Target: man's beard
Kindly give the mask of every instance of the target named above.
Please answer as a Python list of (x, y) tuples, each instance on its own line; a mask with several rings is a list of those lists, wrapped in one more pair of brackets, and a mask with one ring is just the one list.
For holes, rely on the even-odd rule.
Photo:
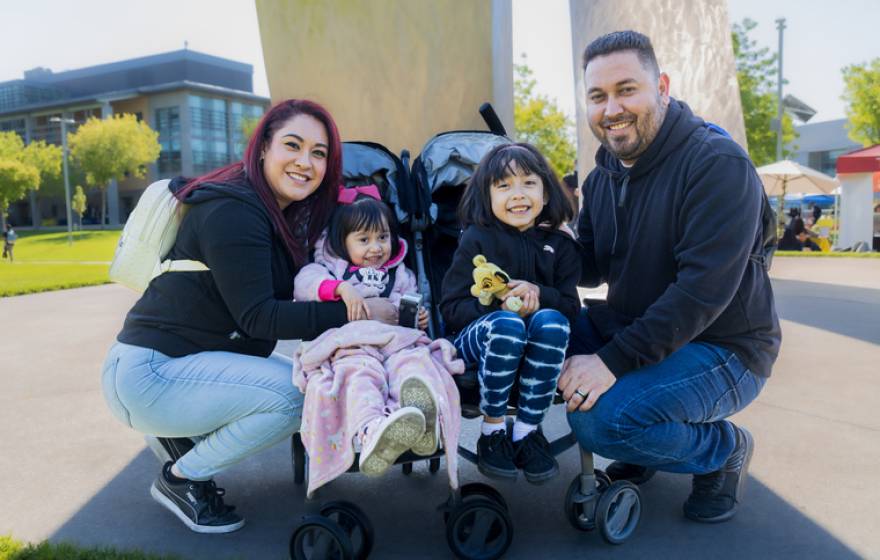
[[(614, 119), (605, 119), (599, 124), (598, 129), (591, 124), (591, 128), (594, 134), (608, 152), (623, 161), (633, 161), (645, 152), (656, 137), (666, 113), (666, 107), (661, 102), (650, 112), (639, 116), (629, 113)], [(605, 127), (618, 123), (634, 121), (635, 138), (631, 140), (620, 139), (625, 143), (612, 143), (608, 136), (608, 132)]]

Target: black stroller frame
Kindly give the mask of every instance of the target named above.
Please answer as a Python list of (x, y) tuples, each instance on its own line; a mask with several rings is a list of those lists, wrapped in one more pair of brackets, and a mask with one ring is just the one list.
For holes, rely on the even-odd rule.
[[(370, 142), (346, 142), (343, 146), (343, 175), (347, 186), (376, 183), (385, 201), (394, 208), (404, 236), (412, 248), (409, 265), (416, 271), (424, 306), (432, 311), (428, 334), (433, 338), (444, 334), (442, 320), (434, 303), (439, 301), (441, 280), (445, 269), (434, 262), (446, 256), (451, 263), (450, 243), (453, 251), (460, 231), (454, 212), (464, 184), (483, 155), (496, 145), (511, 142), (490, 105), (485, 103), (479, 110), (491, 131), (455, 131), (439, 134), (430, 140), (410, 167), (410, 153), (404, 149), (399, 158), (382, 145)], [(633, 534), (641, 516), (641, 497), (638, 487), (627, 481), (612, 482), (604, 472), (595, 468), (593, 454), (579, 447), (581, 468), (568, 487), (564, 503), (566, 517), (573, 527), (581, 531), (597, 530), (609, 544), (621, 544)], [(476, 482), (451, 490), (449, 498), (440, 506), (446, 525), (447, 544), (458, 559), (499, 559), (508, 549), (513, 539), (513, 526), (506, 501), (499, 491), (487, 484)], [(375, 538), (373, 527), (365, 513), (353, 503), (342, 501), (321, 503), (314, 497), (305, 500), (306, 513), (290, 538), (290, 557), (295, 560), (333, 558), (348, 560), (361, 560), (369, 557)], [(477, 372), (472, 370), (454, 377), (460, 392), (462, 416), (467, 419), (480, 417)], [(308, 458), (299, 433), (292, 435), (291, 455), (295, 485), (305, 484)], [(427, 458), (408, 451), (397, 460), (404, 475), (411, 474), (414, 462), (427, 461), (430, 474), (439, 472), (443, 448)], [(175, 459), (193, 447), (189, 439), (158, 438), (166, 452)], [(550, 450), (555, 457), (577, 444), (574, 434), (570, 432), (550, 442)], [(432, 151), (442, 152), (448, 168), (439, 174), (432, 157)], [(459, 445), (457, 455), (474, 464), (478, 463), (476, 453)], [(476, 141), (477, 146), (455, 146), (456, 140)], [(357, 456), (347, 472), (358, 472), (358, 460)], [(563, 403), (558, 393), (553, 404)], [(453, 182), (444, 185), (440, 175)], [(508, 416), (516, 412), (509, 407)]]

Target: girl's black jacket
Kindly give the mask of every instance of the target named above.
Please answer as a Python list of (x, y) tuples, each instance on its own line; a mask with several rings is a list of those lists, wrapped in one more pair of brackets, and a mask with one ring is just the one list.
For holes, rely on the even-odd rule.
[(443, 278), (440, 311), (445, 323), (446, 335), (454, 335), (478, 318), (490, 312), (500, 310), (500, 301), (496, 299), (490, 306), (484, 306), (469, 292), (473, 282), (473, 256), (481, 254), (508, 274), (512, 280), (522, 280), (538, 285), (540, 289), (540, 307), (557, 309), (572, 322), (580, 309), (577, 287), (581, 272), (581, 262), (577, 242), (563, 231), (537, 227), (521, 232), (514, 228), (501, 224), (492, 227), (468, 226), (462, 234), (450, 268)]
[[(293, 302), (293, 280), (297, 270), (287, 253), (283, 240), (275, 230), (265, 207), (254, 190), (247, 184), (217, 184), (205, 186), (192, 192), (185, 201), (189, 208), (182, 221), (175, 244), (167, 258), (196, 260), (205, 263), (211, 270), (195, 272), (167, 272), (155, 278), (127, 316), (122, 330), (117, 338), (120, 342), (153, 349), (172, 357), (179, 357), (203, 351), (225, 351), (266, 357), (271, 353), (278, 339), (313, 339), (327, 329), (346, 323), (346, 309), (343, 303)], [(183, 177), (172, 181), (169, 188), (175, 192), (185, 185)]]

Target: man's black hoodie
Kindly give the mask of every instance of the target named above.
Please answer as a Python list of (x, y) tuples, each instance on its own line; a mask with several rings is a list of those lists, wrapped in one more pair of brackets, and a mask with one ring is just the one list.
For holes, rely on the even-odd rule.
[(596, 166), (583, 185), (583, 209), (579, 218), (578, 235), (583, 248), (582, 283), (591, 287), (607, 281), (609, 288), (607, 304), (590, 305), (589, 316), (608, 343), (597, 354), (616, 376), (658, 362), (689, 342), (707, 342), (730, 350), (755, 374), (767, 377), (778, 353), (781, 337), (769, 276), (761, 263), (749, 256), (762, 253), (762, 186), (748, 155), (731, 139), (711, 129), (683, 103), (670, 98), (669, 109), (654, 141), (629, 169), (603, 147), (597, 151)]
[[(275, 230), (265, 207), (254, 190), (246, 184), (208, 184), (190, 193), (185, 201), (189, 209), (182, 221), (175, 244), (167, 258), (196, 260), (205, 263), (211, 270), (199, 272), (168, 272), (155, 278), (128, 314), (118, 338), (120, 342), (157, 350), (171, 357), (178, 357), (208, 350), (267, 356), (271, 353), (278, 339), (312, 339), (327, 329), (346, 323), (346, 311), (343, 303), (292, 302), (294, 277), (297, 271), (286, 250), (283, 240)], [(175, 193), (186, 184), (180, 177), (172, 181), (169, 187)]]

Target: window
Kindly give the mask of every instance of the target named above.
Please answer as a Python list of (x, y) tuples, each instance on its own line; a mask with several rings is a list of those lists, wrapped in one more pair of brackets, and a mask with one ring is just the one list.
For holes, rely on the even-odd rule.
[(20, 118), (16, 119), (12, 119), (0, 121), (0, 131), (11, 131), (16, 132), (24, 140), (26, 136), (26, 124), (24, 118)]
[(188, 103), (191, 119), (191, 140), (193, 159), (193, 173), (201, 174), (222, 166), (233, 160), (229, 151), (229, 144), (227, 126), (227, 105), (226, 100), (189, 95)]
[(808, 166), (825, 174), (834, 177), (836, 174), (836, 162), (839, 156), (851, 151), (851, 147), (846, 149), (831, 150), (816, 152), (810, 152), (808, 155)]
[(155, 113), (155, 119), (156, 129), (159, 134), (159, 141), (161, 148), (158, 164), (159, 174), (165, 176), (180, 173), (182, 168), (181, 161), (181, 144), (180, 116), (179, 107), (158, 108)]

